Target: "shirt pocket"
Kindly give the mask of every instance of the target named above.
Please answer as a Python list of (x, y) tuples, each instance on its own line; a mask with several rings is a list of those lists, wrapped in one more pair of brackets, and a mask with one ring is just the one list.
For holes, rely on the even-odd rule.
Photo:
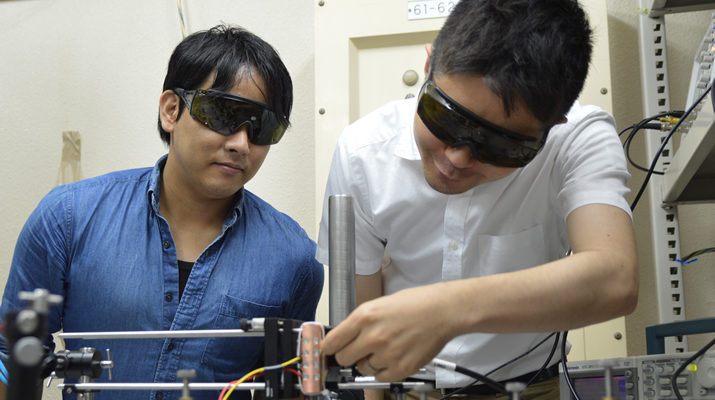
[[(263, 355), (264, 341), (263, 337), (250, 337), (218, 338), (214, 337), (208, 340), (202, 359), (202, 363), (211, 368), (214, 372), (215, 382), (228, 382), (238, 379), (247, 373), (261, 360)], [(282, 315), (282, 308), (278, 306), (264, 305), (234, 297), (228, 295), (224, 295), (214, 324), (213, 329), (240, 329), (240, 320), (244, 318), (278, 317)]]
[(501, 273), (513, 272), (541, 265), (547, 262), (546, 252), (542, 225), (537, 225), (526, 230), (516, 233), (502, 236), (478, 235), (479, 255), (479, 268), (480, 276), (484, 276)]

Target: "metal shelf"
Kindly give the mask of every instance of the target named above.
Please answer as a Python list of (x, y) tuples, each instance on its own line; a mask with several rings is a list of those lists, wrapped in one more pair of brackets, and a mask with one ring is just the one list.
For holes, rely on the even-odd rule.
[(648, 0), (648, 17), (652, 18), (661, 16), (667, 14), (685, 12), (698, 11), (710, 9), (715, 9), (715, 1), (705, 0)]
[(678, 150), (672, 159), (670, 164), (665, 171), (661, 184), (664, 204), (672, 205), (688, 203), (702, 203), (715, 201), (715, 115), (710, 95), (704, 104), (688, 133), (683, 139)]

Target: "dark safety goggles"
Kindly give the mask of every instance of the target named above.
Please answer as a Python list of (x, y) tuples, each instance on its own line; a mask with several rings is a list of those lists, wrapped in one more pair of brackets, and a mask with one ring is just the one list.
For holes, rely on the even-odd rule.
[(276, 113), (265, 105), (259, 102), (239, 96), (211, 89), (207, 90), (185, 90), (181, 88), (172, 89), (186, 104), (190, 115), (213, 131), (227, 136), (233, 134), (247, 124), (248, 128), (248, 140), (255, 145), (268, 145), (278, 143), (287, 129), (286, 125), (280, 123)]
[(451, 147), (468, 146), (471, 150), (474, 159), (482, 163), (500, 167), (515, 168), (523, 167), (533, 160), (543, 147), (546, 141), (548, 128), (540, 138), (522, 135), (494, 124), (475, 114), (446, 95), (429, 77), (420, 91), (418, 102), (417, 113), (425, 125), (435, 137)]

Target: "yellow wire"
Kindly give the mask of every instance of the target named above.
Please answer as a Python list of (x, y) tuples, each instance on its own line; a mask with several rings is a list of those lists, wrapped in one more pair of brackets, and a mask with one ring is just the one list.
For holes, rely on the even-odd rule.
[(255, 370), (250, 372), (240, 379), (234, 383), (230, 389), (225, 395), (222, 400), (227, 400), (236, 387), (254, 375), (265, 371), (267, 367), (269, 369), (274, 369), (278, 367), (284, 368), (292, 364), (300, 361), (302, 357), (296, 357), (279, 365), (259, 368)]
[(185, 39), (186, 35), (184, 24), (183, 12), (181, 4), (181, 0), (177, 0), (177, 5), (180, 18), (180, 25), (183, 39), (184, 37)]

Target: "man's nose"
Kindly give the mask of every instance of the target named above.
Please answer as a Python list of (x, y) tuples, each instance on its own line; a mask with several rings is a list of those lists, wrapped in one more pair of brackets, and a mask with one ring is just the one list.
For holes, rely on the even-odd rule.
[(462, 146), (454, 147), (448, 146), (445, 151), (445, 155), (452, 165), (456, 168), (462, 169), (471, 167), (476, 161), (473, 157), (471, 149), (467, 146)]
[(237, 131), (232, 134), (227, 136), (225, 144), (225, 149), (230, 152), (236, 152), (240, 154), (247, 154), (250, 152), (249, 131), (249, 126), (250, 125), (246, 124)]

